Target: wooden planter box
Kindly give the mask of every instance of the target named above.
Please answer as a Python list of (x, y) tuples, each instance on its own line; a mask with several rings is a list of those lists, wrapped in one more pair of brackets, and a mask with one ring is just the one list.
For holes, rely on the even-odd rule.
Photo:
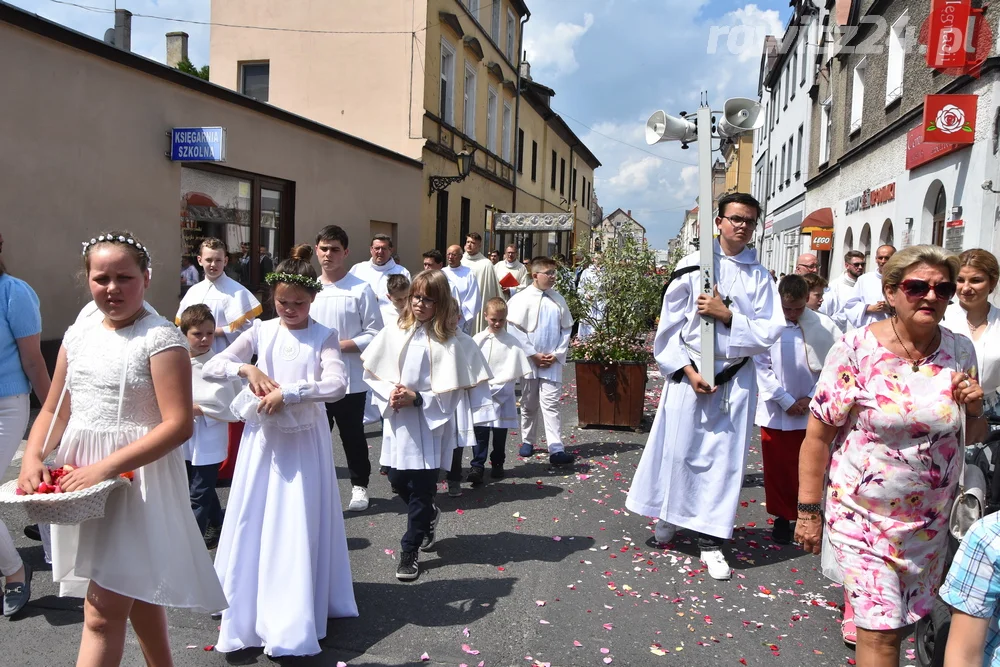
[(576, 361), (576, 372), (579, 427), (584, 427), (593, 425), (638, 428), (642, 418), (647, 378), (647, 365), (643, 362), (618, 362), (609, 364), (581, 361)]

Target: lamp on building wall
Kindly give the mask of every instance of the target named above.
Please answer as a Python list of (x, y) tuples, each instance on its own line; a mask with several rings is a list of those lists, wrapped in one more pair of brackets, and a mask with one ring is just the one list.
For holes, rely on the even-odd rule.
[(467, 150), (463, 150), (456, 155), (456, 162), (458, 166), (459, 176), (430, 176), (429, 185), (429, 196), (435, 192), (440, 190), (444, 190), (453, 183), (460, 182), (464, 180), (469, 174), (474, 163), (474, 153), (476, 149), (474, 147), (471, 152)]

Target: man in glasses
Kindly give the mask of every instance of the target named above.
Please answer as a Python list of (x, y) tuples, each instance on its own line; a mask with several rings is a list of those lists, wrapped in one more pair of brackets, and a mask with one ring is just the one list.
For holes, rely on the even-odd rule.
[(853, 295), (844, 305), (844, 312), (848, 322), (857, 329), (889, 317), (890, 309), (885, 299), (882, 287), (882, 268), (897, 251), (892, 245), (882, 245), (877, 249), (875, 258), (876, 262), (875, 270), (864, 274), (857, 278)]
[(845, 331), (851, 326), (844, 309), (848, 301), (854, 296), (857, 280), (864, 272), (866, 260), (864, 253), (856, 250), (849, 250), (844, 257), (844, 271), (836, 278), (831, 281), (824, 297), (824, 307), (828, 301), (834, 302), (828, 307), (820, 310), (833, 319), (841, 330)]
[[(713, 296), (702, 294), (699, 252), (682, 259), (666, 288), (653, 352), (666, 381), (652, 428), (625, 504), (633, 512), (659, 517), (654, 534), (658, 543), (670, 542), (677, 527), (693, 530), (710, 576), (722, 580), (731, 579), (732, 571), (721, 548), (731, 536), (742, 487), (746, 453), (751, 435), (757, 392), (753, 356), (767, 351), (781, 336), (786, 323), (776, 285), (765, 268), (756, 259), (755, 251), (747, 249), (760, 215), (760, 203), (747, 193), (732, 193), (721, 198), (715, 222), (719, 235), (713, 244), (715, 283)], [(715, 319), (715, 386), (710, 386), (699, 373), (704, 363), (714, 362), (701, 358), (701, 317)]]

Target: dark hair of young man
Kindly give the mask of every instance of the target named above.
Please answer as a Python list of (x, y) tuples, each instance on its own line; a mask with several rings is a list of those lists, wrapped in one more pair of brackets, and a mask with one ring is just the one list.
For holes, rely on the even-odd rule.
[(182, 333), (186, 335), (191, 328), (196, 327), (206, 322), (211, 322), (214, 329), (216, 325), (216, 321), (209, 307), (204, 304), (195, 304), (188, 307), (182, 312), (180, 320), (180, 329)]
[(441, 251), (436, 249), (433, 249), (423, 253), (422, 257), (430, 259), (440, 266), (444, 266), (445, 259)]
[(339, 226), (335, 225), (328, 225), (321, 229), (316, 238), (315, 244), (318, 245), (321, 241), (325, 241), (329, 242), (338, 241), (343, 249), (348, 249), (348, 236), (345, 230)]
[(726, 207), (732, 203), (745, 205), (754, 208), (756, 212), (755, 219), (759, 218), (761, 210), (760, 204), (754, 197), (746, 193), (736, 192), (725, 195), (719, 200), (718, 209), (718, 216), (723, 218), (726, 214)]
[(779, 294), (783, 299), (787, 298), (796, 300), (803, 299), (807, 299), (809, 294), (809, 288), (808, 284), (804, 278), (797, 274), (790, 274), (785, 276), (779, 281), (778, 288)]

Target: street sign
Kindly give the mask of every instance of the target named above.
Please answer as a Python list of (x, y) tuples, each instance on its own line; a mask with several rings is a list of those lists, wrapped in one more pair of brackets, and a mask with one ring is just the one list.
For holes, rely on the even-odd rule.
[(172, 161), (197, 162), (224, 162), (226, 158), (226, 129), (222, 127), (181, 127), (172, 129), (170, 133), (171, 143), (169, 156)]
[(924, 104), (923, 127), (923, 142), (928, 143), (974, 144), (978, 95), (926, 95)]

